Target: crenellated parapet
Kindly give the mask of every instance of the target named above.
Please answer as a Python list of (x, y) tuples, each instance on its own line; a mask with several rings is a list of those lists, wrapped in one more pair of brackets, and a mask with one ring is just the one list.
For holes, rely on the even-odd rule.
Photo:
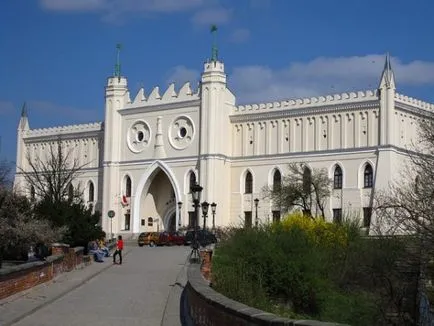
[(128, 104), (126, 108), (141, 106), (150, 106), (181, 102), (190, 101), (199, 99), (199, 89), (195, 92), (192, 91), (189, 81), (180, 88), (178, 92), (175, 89), (175, 84), (171, 83), (165, 91), (161, 95), (160, 90), (158, 86), (154, 87), (149, 95), (150, 96), (146, 96), (143, 88), (140, 89), (132, 102)]
[(433, 112), (434, 110), (434, 104), (428, 103), (411, 97), (397, 93), (395, 93), (395, 101), (398, 102), (405, 104), (424, 110)]
[(35, 129), (31, 129), (27, 131), (25, 136), (26, 138), (37, 137), (53, 136), (75, 134), (80, 134), (92, 132), (99, 132), (104, 128), (102, 127), (103, 123), (101, 122), (96, 122), (94, 123), (82, 124), (63, 126)]
[(237, 114), (244, 114), (248, 111), (262, 111), (271, 110), (294, 109), (299, 109), (313, 107), (332, 105), (341, 105), (354, 103), (368, 101), (378, 100), (379, 98), (376, 90), (366, 90), (368, 91), (349, 92), (315, 97), (284, 100), (284, 101), (255, 104), (240, 105), (235, 108), (234, 113)]

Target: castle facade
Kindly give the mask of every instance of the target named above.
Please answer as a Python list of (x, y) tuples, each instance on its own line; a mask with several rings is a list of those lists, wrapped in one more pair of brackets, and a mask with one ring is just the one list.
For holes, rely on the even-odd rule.
[[(85, 166), (72, 186), (81, 186), (86, 201), (102, 212), (102, 226), (105, 231), (125, 235), (149, 231), (173, 230), (192, 223), (194, 212), (190, 187), (197, 181), (203, 188), (201, 200), (216, 204), (215, 214), (208, 213), (207, 226), (222, 226), (233, 224), (267, 223), (280, 218), (281, 212), (270, 201), (262, 197), (261, 188), (281, 182), (289, 162), (305, 162), (309, 168), (325, 168), (333, 182), (332, 196), (326, 201), (326, 219), (339, 219), (347, 209), (359, 213), (366, 228), (371, 222), (371, 207), (375, 190), (386, 187), (398, 175), (408, 147), (417, 139), (417, 123), (434, 109), (434, 105), (396, 93), (394, 74), (388, 56), (378, 89), (247, 105), (236, 105), (236, 95), (229, 90), (223, 62), (215, 58), (205, 63), (199, 86), (193, 90), (188, 82), (177, 91), (172, 83), (163, 93), (156, 86), (148, 96), (142, 88), (131, 98), (126, 77), (119, 74), (108, 78), (105, 90), (105, 117), (103, 122), (41, 129), (30, 129), (27, 115), (23, 113), (19, 124), (17, 138), (17, 167), (28, 168), (27, 155), (40, 157), (48, 147), (59, 139), (78, 161)], [(33, 192), (18, 169), (14, 186), (29, 194)], [(112, 209), (116, 215), (110, 219), (107, 215)]]

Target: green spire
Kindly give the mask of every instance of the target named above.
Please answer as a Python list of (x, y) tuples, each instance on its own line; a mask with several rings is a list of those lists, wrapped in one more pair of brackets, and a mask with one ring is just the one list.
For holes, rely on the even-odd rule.
[(114, 76), (120, 78), (121, 76), (121, 72), (120, 55), (120, 51), (122, 47), (122, 46), (119, 42), (116, 46), (117, 53), (117, 57), (115, 67)]
[(212, 50), (211, 61), (212, 61), (216, 62), (218, 59), (218, 49), (216, 40), (217, 34), (217, 26), (213, 24), (210, 29), (210, 30), (213, 35), (213, 41)]
[(27, 112), (26, 103), (25, 101), (22, 107), (21, 116), (22, 117), (27, 117)]

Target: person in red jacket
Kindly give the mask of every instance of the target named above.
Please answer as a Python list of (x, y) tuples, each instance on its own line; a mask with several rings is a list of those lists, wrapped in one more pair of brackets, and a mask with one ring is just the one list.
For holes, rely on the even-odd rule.
[(114, 254), (113, 255), (113, 263), (116, 263), (116, 256), (119, 255), (119, 264), (122, 264), (122, 251), (124, 246), (123, 242), (122, 237), (120, 234), (118, 237), (116, 250)]

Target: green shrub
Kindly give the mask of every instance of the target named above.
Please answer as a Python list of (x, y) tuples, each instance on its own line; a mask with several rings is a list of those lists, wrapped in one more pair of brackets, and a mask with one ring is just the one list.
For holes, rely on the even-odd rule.
[(287, 217), (280, 223), (257, 228), (233, 229), (230, 237), (220, 243), (213, 257), (213, 286), (216, 290), (233, 299), (257, 308), (291, 318), (308, 318), (345, 323), (353, 325), (373, 325), (386, 316), (392, 302), (397, 302), (396, 309), (401, 309), (399, 305), (406, 290), (400, 274), (396, 270), (396, 260), (402, 257), (405, 242), (397, 241), (393, 238), (375, 239), (368, 239), (361, 237), (357, 223), (347, 222), (342, 225), (331, 224), (322, 220), (318, 221), (295, 214)]

